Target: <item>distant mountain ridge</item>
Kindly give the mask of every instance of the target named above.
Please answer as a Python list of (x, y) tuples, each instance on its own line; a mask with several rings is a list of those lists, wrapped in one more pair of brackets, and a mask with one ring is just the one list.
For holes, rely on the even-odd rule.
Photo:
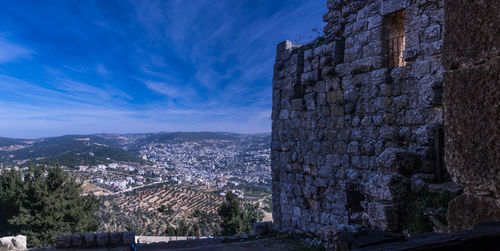
[(34, 163), (41, 162), (49, 164), (59, 163), (60, 165), (69, 166), (89, 165), (104, 164), (112, 162), (123, 162), (146, 163), (143, 159), (134, 152), (139, 146), (154, 143), (187, 142), (200, 142), (208, 140), (247, 140), (259, 142), (270, 142), (270, 134), (242, 134), (223, 132), (159, 132), (161, 133), (117, 134), (68, 135), (37, 139), (20, 139), (4, 138), (0, 137), (0, 163), (8, 164), (29, 165), (31, 161)]
[(160, 133), (157, 133), (150, 135), (145, 138), (141, 139), (141, 142), (156, 143), (163, 143), (173, 141), (189, 141), (212, 140), (238, 140), (241, 138), (237, 135), (239, 134), (220, 132), (173, 132), (169, 133), (164, 132)]
[(9, 138), (0, 137), (0, 147), (14, 145), (22, 145), (26, 143), (24, 142), (28, 140), (19, 139)]
[(28, 140), (15, 140), (1, 139), (3, 148), (0, 148), (0, 159), (5, 163), (14, 163), (23, 165), (27, 165), (31, 162), (37, 163), (42, 162), (48, 164), (54, 164), (57, 162), (62, 165), (67, 166), (92, 165), (114, 161), (143, 162), (140, 158), (124, 150), (118, 142), (93, 135), (64, 135), (66, 136)]

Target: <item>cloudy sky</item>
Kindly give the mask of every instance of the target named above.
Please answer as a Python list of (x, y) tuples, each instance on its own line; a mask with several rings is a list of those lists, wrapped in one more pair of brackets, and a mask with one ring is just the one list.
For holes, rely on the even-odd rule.
[(46, 1), (2, 1), (0, 12), (0, 136), (25, 138), (55, 136), (66, 134), (113, 133), (172, 131), (226, 131), (247, 133), (270, 132), (272, 73), (276, 44), (286, 39), (298, 42), (308, 42), (315, 34), (311, 29), (323, 27), (322, 16), (326, 11), (325, 0), (144, 0), (130, 1), (124, 0)]

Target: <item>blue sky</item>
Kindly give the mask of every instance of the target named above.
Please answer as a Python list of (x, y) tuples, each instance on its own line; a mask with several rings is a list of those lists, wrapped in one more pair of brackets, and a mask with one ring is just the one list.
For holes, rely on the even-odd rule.
[(312, 28), (323, 28), (322, 16), (326, 11), (326, 0), (131, 0), (39, 1), (18, 0), (2, 2), (0, 15), (0, 136), (25, 138), (55, 136), (65, 134), (116, 133), (170, 131), (226, 131), (246, 133), (271, 132), (272, 74), (276, 44), (286, 39), (303, 43), (309, 41), (315, 35)]

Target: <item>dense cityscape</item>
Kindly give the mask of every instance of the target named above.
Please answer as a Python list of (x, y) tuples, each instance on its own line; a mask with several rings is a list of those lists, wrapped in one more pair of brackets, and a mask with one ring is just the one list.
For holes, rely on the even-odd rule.
[[(5, 162), (1, 164), (6, 168), (22, 168), (33, 164), (33, 158), (41, 163), (50, 164), (53, 160), (72, 173), (84, 183), (89, 185), (85, 186), (86, 190), (101, 195), (123, 192), (150, 185), (165, 182), (197, 184), (222, 188), (228, 185), (235, 187), (243, 186), (270, 189), (270, 158), (269, 135), (206, 135), (185, 133), (166, 139), (156, 136), (164, 134), (98, 135), (92, 137), (68, 136), (62, 144), (70, 145), (75, 143), (79, 144), (71, 154), (76, 159), (86, 155), (84, 164), (72, 165), (73, 161), (61, 162), (60, 159), (68, 159), (68, 153), (61, 154), (57, 153), (46, 154), (38, 144), (49, 144), (50, 140), (13, 141), (8, 146), (6, 138), (0, 150), (0, 156)], [(130, 157), (124, 158), (114, 152), (124, 150), (138, 159), (133, 161), (127, 161)], [(17, 159), (17, 154), (26, 159)], [(58, 145), (63, 140), (57, 139)], [(27, 158), (25, 152), (31, 153)], [(110, 156), (104, 156), (107, 151)]]

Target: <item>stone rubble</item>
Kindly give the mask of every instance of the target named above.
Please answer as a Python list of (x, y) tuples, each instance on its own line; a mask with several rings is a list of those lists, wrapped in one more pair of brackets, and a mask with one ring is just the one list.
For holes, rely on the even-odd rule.
[(22, 235), (20, 235), (16, 236), (4, 237), (0, 238), (0, 250), (27, 250), (27, 241), (26, 236)]

